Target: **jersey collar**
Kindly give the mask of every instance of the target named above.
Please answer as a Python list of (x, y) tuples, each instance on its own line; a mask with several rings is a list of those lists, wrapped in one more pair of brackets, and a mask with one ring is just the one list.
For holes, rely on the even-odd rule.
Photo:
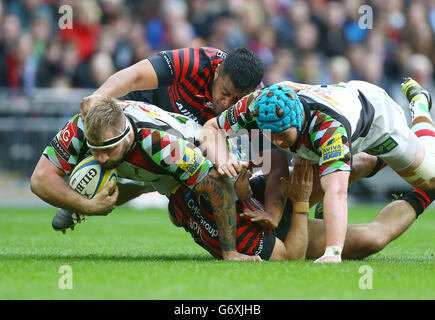
[(312, 120), (311, 113), (311, 111), (308, 103), (303, 96), (298, 95), (299, 99), (302, 103), (305, 115), (305, 122), (300, 132), (298, 130), (298, 136), (295, 142), (292, 147), (289, 148), (291, 152), (295, 153), (303, 141), (304, 136), (306, 135), (309, 129), (310, 124)]

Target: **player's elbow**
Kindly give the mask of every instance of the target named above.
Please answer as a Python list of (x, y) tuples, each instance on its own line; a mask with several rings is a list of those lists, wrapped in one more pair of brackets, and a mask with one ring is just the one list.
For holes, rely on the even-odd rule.
[(43, 183), (44, 177), (44, 173), (40, 171), (42, 170), (37, 170), (35, 169), (31, 177), (30, 182), (30, 188), (33, 193), (37, 195), (39, 195), (39, 192)]
[(34, 170), (30, 179), (30, 188), (33, 193), (39, 196), (42, 193), (45, 186), (50, 185), (47, 180), (48, 180), (52, 173), (50, 171), (50, 167), (47, 163), (46, 159), (42, 156), (40, 160)]
[(337, 184), (333, 185), (329, 185), (326, 189), (325, 191), (325, 198), (330, 198), (347, 199), (347, 193), (348, 195), (347, 186), (348, 188), (347, 184)]
[(342, 188), (331, 191), (331, 195), (341, 199), (347, 199), (347, 189), (340, 189)]
[(158, 80), (157, 75), (149, 59), (144, 59), (129, 67), (123, 70), (123, 78), (125, 78), (130, 85), (131, 91), (138, 90), (147, 90), (156, 89), (158, 86)]

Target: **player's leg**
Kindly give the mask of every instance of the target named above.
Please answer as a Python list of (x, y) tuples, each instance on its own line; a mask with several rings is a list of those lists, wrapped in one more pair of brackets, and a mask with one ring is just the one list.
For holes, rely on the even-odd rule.
[[(435, 198), (435, 192), (416, 189), (408, 194), (401, 200), (395, 201), (389, 204), (369, 223), (357, 224), (349, 225), (343, 250), (342, 255), (344, 259), (361, 259), (380, 251), (389, 243), (398, 237), (411, 226), (416, 219), (429, 205)], [(317, 258), (323, 254), (325, 246), (324, 243), (324, 226), (322, 221), (317, 219), (310, 219), (308, 224), (309, 230), (309, 244), (307, 254), (307, 258)]]
[(410, 165), (405, 168), (401, 169), (394, 168), (399, 175), (412, 185), (419, 188), (428, 189), (435, 189), (435, 130), (433, 120), (429, 111), (432, 103), (429, 93), (425, 90), (414, 80), (407, 77), (402, 85), (402, 89), (408, 100), (412, 118), (411, 130), (418, 139), (413, 138), (409, 143), (414, 143), (418, 145), (415, 158)]
[(301, 260), (305, 259), (305, 254), (307, 250), (307, 242), (309, 238), (308, 231), (308, 212), (304, 213), (300, 212), (294, 213), (285, 213), (287, 214), (291, 214), (291, 224), (288, 232), (283, 241), (276, 237), (275, 245), (269, 260)]

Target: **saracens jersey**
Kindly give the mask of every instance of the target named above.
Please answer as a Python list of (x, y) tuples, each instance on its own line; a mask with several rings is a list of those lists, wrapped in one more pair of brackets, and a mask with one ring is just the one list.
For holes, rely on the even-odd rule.
[[(375, 113), (375, 109), (362, 92), (353, 86), (343, 83), (334, 85), (310, 86), (305, 84), (297, 94), (304, 107), (306, 121), (295, 144), (287, 151), (296, 154), (302, 158), (317, 162), (320, 168), (319, 174), (322, 176), (337, 171), (351, 171), (351, 154), (366, 150), (367, 144), (361, 143), (367, 136), (371, 127)], [(229, 135), (243, 128), (257, 127), (256, 120), (252, 115), (255, 97), (261, 94), (262, 90), (257, 90), (244, 98), (217, 117), (218, 126)], [(294, 83), (282, 82), (280, 85), (294, 87)]]
[[(185, 187), (181, 186), (171, 194), (168, 206), (169, 212), (172, 216), (185, 231), (190, 233), (195, 242), (205, 249), (216, 258), (222, 259), (222, 252), (219, 240), (216, 222), (210, 202), (200, 195), (185, 189)], [(239, 216), (246, 209), (253, 211), (258, 210), (264, 210), (263, 205), (252, 197), (244, 202), (236, 201), (237, 217), (236, 246), (238, 252), (249, 255), (258, 255), (264, 260), (268, 260), (273, 250), (276, 239), (275, 232), (269, 229), (263, 228), (256, 223), (250, 221), (250, 218)]]
[[(216, 69), (226, 58), (227, 54), (223, 51), (218, 49), (207, 47), (199, 47), (195, 48), (186, 48), (161, 52), (157, 55), (149, 59), (156, 73), (158, 81), (158, 89), (152, 90), (148, 90), (134, 91), (123, 97), (123, 99), (148, 102), (158, 106), (166, 111), (179, 113), (189, 117), (202, 125), (208, 120), (215, 117), (214, 109), (212, 101), (212, 87)], [(263, 83), (258, 86), (263, 88)]]
[(202, 124), (215, 116), (213, 108), (211, 89), (216, 68), (223, 62), (227, 55), (226, 53), (218, 49), (206, 47), (198, 47), (196, 48), (186, 48), (161, 52), (157, 55), (149, 59), (156, 73), (158, 81), (158, 89), (150, 90), (134, 91), (123, 97), (125, 99), (148, 102), (158, 106), (166, 111), (178, 113), (185, 115)]
[[(134, 101), (117, 101), (125, 107), (124, 112), (134, 129), (135, 139), (133, 146), (117, 169), (119, 177), (144, 182), (144, 186), (150, 187), (149, 191), (157, 190), (162, 194), (169, 196), (172, 189), (181, 183), (187, 187), (192, 188), (207, 175), (213, 164), (203, 156), (201, 151), (195, 144), (195, 138), (201, 127), (192, 120), (181, 115), (168, 113), (153, 105)], [(81, 117), (79, 113), (70, 119), (66, 125), (52, 140), (43, 153), (55, 166), (64, 171), (66, 175), (70, 174), (76, 165), (90, 153), (85, 140), (84, 131), (84, 124)]]

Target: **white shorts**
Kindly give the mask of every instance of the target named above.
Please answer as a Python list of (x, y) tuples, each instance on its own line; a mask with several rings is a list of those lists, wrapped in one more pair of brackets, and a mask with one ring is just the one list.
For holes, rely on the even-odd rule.
[(363, 151), (373, 155), (379, 156), (395, 170), (401, 170), (410, 166), (416, 158), (421, 143), (418, 138), (407, 125), (407, 121), (403, 110), (383, 89), (375, 85), (361, 81), (351, 81), (347, 84), (360, 90), (372, 104), (375, 110), (374, 118), (368, 134), (364, 137), (359, 138), (352, 143), (352, 149), (354, 153)]

